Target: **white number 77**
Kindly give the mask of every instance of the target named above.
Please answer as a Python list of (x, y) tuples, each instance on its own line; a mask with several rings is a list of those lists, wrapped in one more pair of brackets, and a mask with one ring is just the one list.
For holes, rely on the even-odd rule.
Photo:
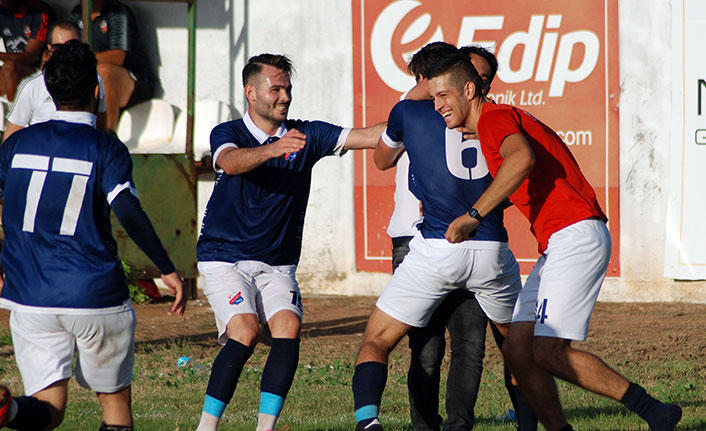
[(51, 161), (51, 171), (74, 174), (71, 186), (64, 210), (59, 235), (74, 236), (81, 209), (93, 163), (83, 160), (44, 156), (27, 154), (16, 154), (12, 160), (11, 168), (20, 169), (28, 169), (33, 171), (30, 180), (27, 191), (26, 203), (23, 220), (23, 232), (34, 232), (36, 215), (41, 195)]

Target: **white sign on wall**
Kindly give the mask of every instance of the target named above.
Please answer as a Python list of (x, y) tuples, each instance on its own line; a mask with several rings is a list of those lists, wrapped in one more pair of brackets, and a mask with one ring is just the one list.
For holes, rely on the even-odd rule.
[(689, 280), (706, 279), (706, 57), (703, 52), (706, 35), (706, 3), (702, 0), (672, 0), (673, 77), (672, 96), (672, 147), (670, 165), (670, 186), (667, 216), (667, 235), (664, 273), (666, 277)]

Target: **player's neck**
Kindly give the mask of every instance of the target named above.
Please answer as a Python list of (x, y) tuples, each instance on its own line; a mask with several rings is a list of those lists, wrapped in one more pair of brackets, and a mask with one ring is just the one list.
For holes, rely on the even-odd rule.
[(249, 108), (248, 113), (251, 119), (255, 125), (270, 136), (274, 136), (277, 132), (281, 126), (281, 122), (275, 122), (259, 115), (255, 112)]
[(484, 104), (487, 103), (483, 97), (476, 97), (470, 101), (470, 109), (465, 121), (464, 128), (469, 131), (473, 132), (477, 132), (477, 126)]

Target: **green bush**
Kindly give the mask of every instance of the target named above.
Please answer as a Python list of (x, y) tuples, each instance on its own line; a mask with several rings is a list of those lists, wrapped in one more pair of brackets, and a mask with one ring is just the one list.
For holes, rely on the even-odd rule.
[(121, 260), (122, 265), (127, 279), (129, 291), (129, 295), (133, 303), (139, 304), (148, 302), (150, 298), (145, 294), (144, 290), (137, 282), (140, 278), (142, 274), (129, 262), (125, 260)]

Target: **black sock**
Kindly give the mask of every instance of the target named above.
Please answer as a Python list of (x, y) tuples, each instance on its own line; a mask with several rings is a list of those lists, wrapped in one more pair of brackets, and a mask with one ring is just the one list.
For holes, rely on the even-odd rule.
[(271, 393), (285, 398), (290, 388), (296, 371), (299, 357), (299, 349), (300, 339), (273, 338), (272, 340), (270, 353), (264, 367), (261, 382), (261, 391)]
[(98, 431), (133, 431), (133, 426), (110, 425), (109, 425), (104, 422), (102, 422), (101, 426)]
[(518, 431), (537, 431), (538, 424), (538, 420), (527, 400), (521, 392), (518, 386), (511, 386), (511, 390), (514, 394), (514, 404), (518, 425)]
[(28, 430), (41, 430), (46, 428), (51, 422), (51, 412), (49, 404), (32, 397), (26, 396), (14, 397), (17, 404), (18, 410), (14, 419), (7, 424), (7, 427), (21, 431)]
[(566, 426), (556, 431), (573, 431), (572, 425), (568, 424)]
[(355, 368), (352, 384), (354, 399), (354, 406), (356, 413), (356, 421), (360, 422), (364, 420), (376, 419), (387, 377), (387, 366), (381, 363), (372, 361), (359, 364)]
[(215, 358), (207, 387), (206, 394), (214, 398), (227, 404), (232, 399), (241, 372), (245, 364), (253, 352), (253, 349), (241, 343), (229, 338), (226, 344)]
[(652, 431), (672, 431), (681, 418), (681, 408), (672, 404), (665, 404), (649, 395), (641, 386), (630, 382), (630, 386), (622, 398), (621, 401), (627, 408), (637, 414), (648, 423)]

